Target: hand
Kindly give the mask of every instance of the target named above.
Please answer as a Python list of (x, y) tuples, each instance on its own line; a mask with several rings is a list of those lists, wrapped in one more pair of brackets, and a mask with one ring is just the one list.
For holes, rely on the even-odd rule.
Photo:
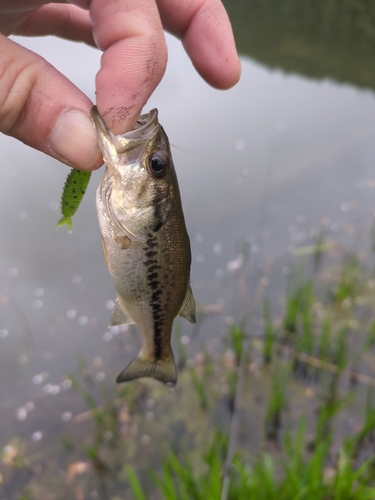
[(0, 0), (0, 132), (10, 135), (35, 148), (73, 167), (86, 170), (98, 168), (102, 163), (90, 117), (91, 102), (79, 89), (42, 58), (5, 37), (11, 34), (29, 36), (55, 35), (66, 39), (85, 42), (102, 50), (101, 67), (96, 77), (97, 104), (99, 111), (112, 131), (118, 134), (132, 129), (143, 107), (163, 76), (167, 59), (167, 52), (163, 28), (180, 38), (196, 69), (209, 84), (222, 89), (230, 88), (239, 80), (240, 64), (237, 56), (231, 27), (221, 0), (74, 0), (70, 3), (50, 3), (46, 0)]

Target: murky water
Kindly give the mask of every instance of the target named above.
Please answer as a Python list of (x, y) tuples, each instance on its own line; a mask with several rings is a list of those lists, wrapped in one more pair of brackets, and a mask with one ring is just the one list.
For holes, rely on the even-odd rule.
[[(232, 91), (220, 92), (209, 87), (198, 77), (178, 41), (168, 36), (169, 64), (165, 77), (146, 108), (158, 107), (161, 121), (171, 141), (193, 253), (192, 288), (199, 304), (221, 304), (224, 314), (215, 316), (204, 324), (199, 333), (202, 341), (222, 334), (228, 316), (238, 316), (240, 311), (231, 288), (233, 272), (241, 265), (243, 242), (249, 244), (255, 270), (272, 257), (277, 257), (315, 236), (322, 227), (351, 243), (354, 229), (357, 241), (372, 219), (375, 202), (375, 100), (370, 77), (358, 80), (335, 66), (335, 71), (325, 71), (329, 64), (321, 64), (314, 74), (312, 60), (318, 59), (316, 46), (306, 47), (298, 37), (267, 48), (268, 53), (246, 50), (246, 27), (236, 26), (242, 57), (243, 72), (241, 81)], [(94, 201), (95, 191), (103, 172), (95, 172), (84, 200), (73, 222), (73, 233), (54, 229), (59, 217), (59, 200), (68, 168), (8, 137), (0, 136), (1, 161), (0, 184), (0, 416), (2, 423), (0, 447), (16, 433), (38, 442), (69, 416), (70, 407), (64, 394), (69, 387), (64, 374), (76, 371), (78, 357), (83, 355), (100, 380), (113, 378), (136, 353), (140, 343), (136, 336), (123, 352), (120, 332), (107, 329), (115, 291), (103, 257)], [(90, 48), (53, 39), (16, 40), (44, 56), (94, 100), (94, 76), (99, 66), (100, 54)], [(297, 57), (286, 59), (282, 47), (300, 48), (304, 65), (292, 63)], [(48, 419), (33, 418), (37, 406), (49, 409)], [(189, 335), (193, 327), (181, 321), (182, 333)], [(229, 13), (242, 6), (233, 2), (229, 7)], [(249, 19), (259, 11), (245, 12)], [(343, 57), (343, 65), (353, 60)], [(280, 27), (281, 34), (290, 32)]]

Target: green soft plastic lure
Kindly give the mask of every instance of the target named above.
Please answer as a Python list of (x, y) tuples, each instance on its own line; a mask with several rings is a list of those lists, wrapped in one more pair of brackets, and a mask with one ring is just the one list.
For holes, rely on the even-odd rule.
[(63, 216), (57, 224), (56, 228), (58, 228), (64, 225), (68, 226), (69, 230), (72, 231), (72, 217), (77, 210), (85, 193), (91, 176), (91, 172), (81, 171), (76, 169), (72, 169), (67, 178), (64, 187), (61, 199), (61, 211)]

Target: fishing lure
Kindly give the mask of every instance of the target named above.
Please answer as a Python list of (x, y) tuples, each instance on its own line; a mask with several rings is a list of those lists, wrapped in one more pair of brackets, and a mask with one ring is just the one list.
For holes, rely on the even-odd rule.
[(67, 178), (64, 187), (61, 199), (61, 211), (63, 216), (57, 224), (56, 229), (64, 225), (68, 226), (69, 230), (72, 231), (72, 217), (76, 212), (80, 204), (85, 193), (91, 176), (91, 172), (81, 171), (76, 169), (72, 169)]

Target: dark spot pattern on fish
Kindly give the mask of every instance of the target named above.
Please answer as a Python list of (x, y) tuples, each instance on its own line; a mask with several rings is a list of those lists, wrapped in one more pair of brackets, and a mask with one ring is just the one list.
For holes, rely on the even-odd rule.
[(150, 266), (157, 263), (157, 260), (155, 259), (150, 259), (148, 260), (143, 262), (146, 267)]
[(156, 238), (152, 238), (147, 241), (143, 247), (147, 260), (143, 262), (147, 269), (147, 273), (146, 276), (148, 285), (152, 291), (149, 303), (151, 309), (153, 322), (153, 336), (154, 356), (155, 360), (161, 359), (163, 352), (163, 339), (162, 335), (165, 317), (162, 305), (162, 300), (163, 292), (160, 286), (160, 277), (159, 272), (162, 268), (162, 267), (157, 260), (152, 258), (157, 256), (158, 252), (158, 242)]
[(158, 278), (159, 274), (156, 272), (152, 272), (152, 273), (147, 275), (147, 277), (149, 281)]
[(162, 292), (160, 289), (152, 293), (152, 301), (156, 301), (158, 300), (158, 296), (162, 294)]
[(152, 248), (150, 249), (157, 247), (158, 245), (158, 243), (156, 239), (151, 239), (147, 241), (147, 245), (145, 246), (148, 248)]
[(158, 287), (160, 283), (158, 280), (154, 280), (150, 281), (149, 279), (149, 285), (152, 290), (156, 290)]
[(146, 253), (145, 255), (149, 258), (153, 257), (157, 255), (157, 251), (151, 250), (147, 252)]
[(164, 222), (160, 221), (153, 227), (153, 231), (156, 232), (160, 230), (163, 225), (163, 223)]
[[(162, 269), (162, 266), (155, 264), (151, 265), (150, 265), (148, 269), (148, 272), (151, 273), (158, 269)], [(145, 265), (147, 265), (146, 262)]]
[(160, 321), (155, 321), (154, 324), (154, 356), (156, 360), (159, 360), (162, 356), (162, 322)]

